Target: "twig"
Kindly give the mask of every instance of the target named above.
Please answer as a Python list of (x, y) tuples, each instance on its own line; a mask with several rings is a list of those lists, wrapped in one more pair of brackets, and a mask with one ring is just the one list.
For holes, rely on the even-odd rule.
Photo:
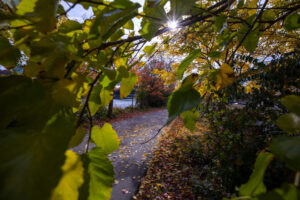
[(67, 71), (64, 77), (65, 78), (67, 78), (71, 72), (76, 63), (73, 59), (67, 66), (66, 69), (67, 67)]
[(229, 63), (232, 60), (236, 52), (242, 44), (248, 35), (252, 30), (252, 29), (259, 18), (261, 17), (262, 13), (268, 2), (268, 0), (266, 0), (263, 5), (261, 10), (260, 11), (260, 12), (256, 17), (252, 24), (251, 25), (248, 29), (247, 31), (240, 42), (239, 43), (235, 49), (232, 53), (228, 61)]
[(146, 144), (147, 143), (156, 137), (165, 126), (167, 126), (167, 124), (165, 124), (159, 129), (158, 129), (157, 133), (151, 138), (148, 140), (144, 142), (140, 143), (141, 144)]
[(264, 31), (270, 28), (272, 25), (281, 20), (283, 20), (290, 14), (298, 9), (300, 9), (300, 5), (299, 5), (297, 6), (296, 6), (292, 8), (285, 14), (275, 20), (271, 22), (270, 23), (266, 28), (260, 30), (260, 31)]
[(22, 26), (9, 27), (1, 28), (0, 31), (10, 30), (15, 29), (20, 29), (26, 27), (32, 26), (35, 24), (31, 23), (33, 24), (20, 25)]
[(90, 138), (91, 140), (91, 134), (93, 126), (93, 118), (92, 118), (90, 110), (88, 106), (86, 108), (88, 112), (88, 117), (90, 122), (89, 133), (87, 142), (85, 146), (85, 153), (87, 153), (89, 148)]
[[(99, 73), (98, 74), (94, 80), (91, 84), (91, 86), (90, 90), (89, 90), (81, 111), (77, 122), (77, 127), (79, 126), (84, 113), (85, 108), (87, 108), (88, 106), (89, 99), (93, 89), (95, 85), (103, 73), (103, 71), (102, 71)], [(120, 43), (116, 49), (115, 49), (110, 58), (108, 62), (107, 62), (105, 66), (106, 66), (110, 64), (112, 64), (113, 60), (113, 58), (118, 49), (124, 44), (122, 42), (121, 45)], [(88, 109), (89, 112), (89, 107)]]
[(58, 17), (66, 15), (66, 14), (74, 8), (77, 4), (81, 2), (81, 0), (77, 0), (74, 4), (73, 2), (73, 5), (68, 8), (65, 12), (60, 14)]
[(131, 60), (132, 62), (129, 63), (132, 64), (133, 64), (134, 61), (137, 56), (146, 43), (146, 41), (144, 41), (139, 49), (137, 49), (138, 45), (136, 47), (134, 51), (132, 52), (137, 51), (135, 55), (133, 56)]
[[(104, 43), (100, 45), (100, 46), (90, 50), (86, 53), (88, 54), (96, 50), (101, 50), (111, 46), (114, 46), (120, 44), (120, 43), (131, 42), (142, 39), (144, 38), (141, 36), (132, 36), (134, 37), (129, 37), (129, 38), (111, 42)], [(199, 21), (201, 21), (207, 18), (213, 16), (210, 14), (202, 16), (192, 16), (178, 23), (180, 27), (188, 26), (194, 24)], [(231, 1), (225, 0), (222, 1), (212, 6), (207, 9), (208, 11), (213, 9), (221, 5), (224, 5), (214, 12), (212, 13), (217, 14), (221, 12), (234, 2), (234, 0), (229, 0)], [(154, 37), (158, 36), (162, 34), (171, 30), (170, 28), (166, 27), (157, 31)]]
[(89, 99), (93, 89), (95, 85), (103, 73), (103, 71), (102, 71), (99, 73), (98, 74), (94, 80), (91, 84), (91, 86), (88, 92), (87, 96), (83, 105), (83, 107), (79, 115), (79, 117), (77, 123), (77, 128), (80, 125), (82, 117), (83, 117), (84, 111), (87, 106), (88, 108)]

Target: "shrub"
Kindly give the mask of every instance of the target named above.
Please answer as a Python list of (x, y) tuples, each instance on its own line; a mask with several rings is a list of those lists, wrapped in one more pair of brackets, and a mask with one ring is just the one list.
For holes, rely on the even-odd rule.
[(152, 73), (153, 69), (161, 69), (165, 67), (166, 63), (156, 60), (152, 60), (151, 62), (140, 69), (139, 69), (138, 73), (139, 77), (139, 85), (136, 92), (136, 99), (137, 103), (141, 108), (150, 107), (161, 107), (166, 105), (168, 96), (170, 95), (173, 89), (173, 86), (165, 86), (163, 81), (159, 76)]

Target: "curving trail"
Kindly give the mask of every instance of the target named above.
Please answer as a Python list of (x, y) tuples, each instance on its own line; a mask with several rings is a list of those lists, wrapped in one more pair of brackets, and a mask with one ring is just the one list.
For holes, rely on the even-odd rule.
[[(167, 110), (159, 110), (123, 120), (110, 123), (116, 131), (121, 141), (119, 150), (109, 155), (109, 159), (111, 160), (114, 167), (115, 175), (115, 182), (113, 185), (111, 200), (126, 200), (135, 199), (134, 195), (138, 190), (140, 184), (141, 178), (146, 174), (147, 164), (155, 148), (155, 144), (161, 133), (152, 140), (145, 144), (141, 144), (154, 136), (160, 128), (164, 125), (167, 120)], [(87, 140), (87, 135), (82, 144), (72, 150), (81, 153)], [(92, 148), (93, 144), (89, 146)]]
[(120, 147), (118, 151), (111, 154), (110, 158), (114, 166), (115, 174), (115, 183), (113, 187), (111, 200), (127, 200), (132, 199), (135, 193), (137, 192), (141, 179), (144, 175), (146, 173), (147, 163), (155, 147), (154, 145), (159, 137), (159, 134), (157, 137), (145, 144), (139, 144), (149, 139), (156, 134), (158, 129), (162, 127), (165, 123), (167, 119), (167, 111), (165, 110), (158, 111), (144, 114), (144, 115), (131, 118), (113, 123), (112, 126), (117, 132), (121, 140)]

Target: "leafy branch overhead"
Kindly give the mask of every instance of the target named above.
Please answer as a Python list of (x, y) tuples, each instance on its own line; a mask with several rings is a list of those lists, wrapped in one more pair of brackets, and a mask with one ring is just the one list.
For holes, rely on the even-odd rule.
[[(93, 119), (95, 114), (110, 103), (113, 98), (114, 88), (120, 83), (120, 98), (126, 98), (138, 84), (138, 77), (133, 69), (145, 63), (145, 56), (151, 57), (161, 50), (175, 54), (183, 62), (174, 64), (173, 68), (164, 74), (175, 72), (173, 78), (178, 86), (168, 101), (169, 123), (179, 116), (183, 118), (184, 124), (191, 130), (195, 129), (195, 124), (199, 116), (198, 107), (208, 99), (213, 99), (216, 93), (220, 93), (233, 85), (242, 78), (254, 72), (244, 68), (251, 68), (250, 64), (240, 62), (239, 55), (251, 55), (257, 58), (267, 57), (272, 54), (272, 50), (264, 50), (263, 46), (272, 46), (276, 50), (284, 52), (288, 51), (287, 47), (295, 47), (300, 27), (300, 3), (296, 1), (218, 0), (211, 1), (189, 0), (146, 0), (144, 5), (127, 0), (104, 1), (100, 0), (2, 0), (0, 4), (0, 66), (8, 71), (9, 75), (0, 76), (0, 109), (1, 113), (0, 124), (0, 199), (69, 199), (109, 199), (114, 175), (112, 165), (106, 156), (118, 148), (120, 142), (111, 125), (105, 123), (102, 127), (94, 126)], [(79, 5), (93, 11), (93, 16), (83, 21), (69, 19), (68, 14)], [(281, 116), (276, 124), (288, 133), (295, 130), (283, 124), (298, 113), (296, 104), (285, 105), (293, 113)], [(70, 148), (86, 141), (86, 151), (81, 155), (75, 154)], [(88, 116), (89, 121), (87, 137), (85, 131), (84, 116)], [(168, 28), (168, 21), (176, 21), (177, 29)], [(144, 49), (145, 55), (140, 52), (148, 41), (152, 42), (155, 37), (157, 43), (147, 44)], [(282, 101), (287, 103), (296, 97), (288, 97)], [(89, 143), (95, 143), (96, 147), (90, 148)], [(140, 26), (135, 22), (141, 18)], [(293, 124), (293, 128), (299, 128), (298, 124)], [(282, 160), (290, 160), (282, 156)], [(274, 146), (280, 146), (275, 141)], [(280, 154), (274, 150), (275, 155)], [(137, 32), (136, 27), (141, 27)]]

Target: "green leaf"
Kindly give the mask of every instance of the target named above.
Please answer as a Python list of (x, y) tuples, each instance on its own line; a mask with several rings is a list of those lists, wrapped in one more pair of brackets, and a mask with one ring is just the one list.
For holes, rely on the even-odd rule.
[(86, 130), (81, 126), (77, 128), (76, 132), (72, 137), (69, 143), (69, 148), (72, 148), (78, 146), (83, 140), (86, 134)]
[(108, 76), (110, 80), (114, 80), (116, 76), (116, 71), (113, 69), (105, 67), (101, 67), (101, 71), (102, 69), (106, 76), (107, 75)]
[(84, 27), (81, 26), (83, 25), (78, 22), (73, 20), (69, 20), (63, 23), (59, 26), (58, 31), (63, 32), (61, 33), (66, 33), (71, 32), (76, 30), (80, 30)]
[(276, 158), (277, 159), (283, 162), (287, 163), (288, 166), (292, 169), (298, 171), (300, 171), (300, 138), (296, 137), (281, 136), (274, 139), (270, 147)]
[(134, 30), (134, 24), (132, 20), (129, 20), (123, 27), (130, 30)]
[(101, 149), (103, 149), (106, 154), (110, 154), (111, 153), (119, 148), (119, 144), (120, 142), (118, 136), (115, 131), (109, 123), (105, 123), (100, 130), (99, 126), (93, 126), (91, 136), (92, 140), (96, 143), (97, 147), (101, 147)]
[(298, 96), (292, 95), (288, 95), (290, 96), (283, 97), (281, 100), (282, 103), (289, 111), (294, 113), (300, 117), (300, 97)]
[(150, 17), (144, 17), (141, 23), (141, 29), (139, 32), (141, 35), (143, 37), (147, 40), (149, 41), (154, 37), (156, 33), (163, 24), (163, 23), (165, 20), (167, 15), (162, 5), (161, 6), (151, 7), (145, 7), (144, 10), (145, 15)]
[(229, 29), (226, 28), (224, 32), (222, 32), (222, 34), (218, 37), (219, 49), (223, 49), (223, 48), (227, 47), (228, 43), (229, 45), (230, 43), (237, 34), (237, 32), (229, 33)]
[(82, 159), (84, 163), (85, 169), (85, 176), (84, 183), (80, 191), (80, 200), (88, 199), (89, 200), (99, 200), (110, 199), (112, 189), (112, 185), (114, 180), (114, 174), (113, 167), (105, 152), (101, 148), (97, 147), (92, 149), (88, 152), (88, 157), (87, 159), (85, 153)]
[(239, 0), (238, 2), (237, 9), (243, 8), (242, 7), (244, 4), (244, 0)]
[(273, 154), (267, 152), (263, 152), (261, 153), (260, 153), (256, 159), (256, 160), (253, 172), (252, 173), (248, 182), (240, 186), (239, 191), (240, 196), (255, 196), (262, 193), (266, 192), (266, 188), (263, 182), (263, 178), (267, 167), (273, 158), (274, 157)]
[(290, 31), (300, 28), (300, 14), (299, 14), (296, 12), (295, 12), (291, 14), (286, 17), (284, 21), (284, 28), (288, 31)]
[(54, 30), (56, 25), (56, 12), (58, 5), (59, 0), (22, 0), (18, 6), (17, 9), (17, 14), (22, 15), (28, 14), (29, 15), (33, 15), (32, 21), (36, 26), (38, 30), (39, 31), (44, 32), (48, 32)]
[(108, 78), (108, 76), (103, 76), (103, 77), (100, 81), (100, 83), (102, 87), (101, 91), (100, 92), (100, 107), (103, 108), (107, 106), (113, 98), (113, 89), (114, 87), (111, 88), (109, 87), (112, 82), (111, 79)]
[(152, 54), (155, 49), (157, 45), (157, 43), (153, 43), (155, 44), (147, 46), (142, 50), (149, 56)]
[(64, 7), (60, 4), (59, 3), (57, 10), (57, 14), (61, 15), (61, 14), (65, 13), (65, 11)]
[(196, 6), (196, 0), (183, 0), (185, 1), (179, 0), (172, 0), (170, 1), (171, 5), (171, 9), (169, 13), (173, 18), (178, 19), (183, 15), (187, 15), (191, 13), (191, 9), (195, 6)]
[[(75, 131), (75, 125), (76, 119), (73, 113), (68, 109), (63, 109), (54, 114), (40, 130), (36, 130), (36, 127), (17, 127), (1, 130), (0, 133), (1, 137), (0, 142), (0, 172), (1, 176), (0, 183), (0, 189), (1, 199), (19, 200), (20, 199), (32, 200), (37, 199), (49, 199), (52, 191), (58, 183), (62, 175), (61, 166), (63, 165), (65, 158), (64, 154), (68, 147), (69, 140)], [(42, 122), (38, 114), (35, 118), (29, 118), (32, 120), (36, 120)], [(47, 112), (46, 106), (42, 111)]]
[(146, 0), (144, 6), (147, 7), (155, 7), (161, 5), (165, 5), (165, 3), (169, 0)]
[(226, 22), (227, 16), (223, 14), (222, 14), (218, 15), (218, 16), (214, 18), (214, 22), (213, 27), (216, 32), (218, 32), (222, 29), (225, 22)]
[(195, 110), (189, 110), (182, 113), (181, 116), (183, 120), (185, 127), (187, 127), (190, 131), (194, 131), (195, 127), (197, 121), (199, 116), (199, 113), (196, 108)]
[(215, 52), (211, 52), (207, 54), (209, 55), (206, 55), (211, 58), (220, 58), (221, 54), (221, 52), (217, 52), (219, 51)]
[(43, 74), (39, 75), (48, 78), (63, 79), (65, 75), (66, 71), (66, 66), (71, 60), (73, 54), (77, 53), (77, 49), (71, 42), (71, 38), (62, 34), (55, 33), (46, 35), (39, 40), (35, 40), (31, 43), (30, 48), (30, 61), (35, 62), (42, 66), (44, 70)]
[(37, 2), (39, 1), (37, 0), (21, 0), (21, 1), (17, 7), (17, 11), (16, 13), (20, 15), (23, 15), (27, 13), (33, 13)]
[(94, 116), (99, 109), (101, 104), (100, 93), (102, 89), (102, 85), (101, 84), (97, 84), (93, 89), (90, 96), (88, 105), (92, 116)]
[(256, 48), (259, 41), (260, 34), (259, 29), (254, 30), (256, 31), (251, 31), (247, 36), (243, 43), (243, 45), (246, 49), (246, 50), (250, 52), (254, 52), (254, 51)]
[(276, 13), (272, 10), (264, 10), (262, 15), (262, 19), (268, 21), (272, 21), (276, 19)]
[[(26, 77), (22, 76), (9, 76), (5, 77), (0, 77), (0, 108), (2, 116), (0, 119), (0, 129), (4, 129), (8, 127), (11, 123), (16, 122), (22, 125), (30, 126), (31, 129), (38, 130), (43, 127), (46, 122), (56, 111), (53, 105), (53, 100), (46, 90), (43, 85), (36, 81)], [(39, 119), (37, 120), (31, 120), (33, 119)]]
[(25, 76), (35, 78), (39, 76), (40, 72), (46, 71), (44, 67), (40, 65), (35, 62), (33, 62), (29, 60), (28, 59), (27, 64), (24, 68), (24, 72), (23, 73)]
[(82, 86), (82, 82), (77, 82), (73, 80), (65, 79), (61, 79), (54, 84), (52, 90), (52, 96), (55, 101), (59, 104), (74, 107), (79, 106), (80, 102), (78, 102), (76, 101), (77, 95), (81, 86)]
[(182, 79), (183, 77), (184, 72), (190, 63), (195, 59), (200, 56), (201, 52), (201, 49), (198, 49), (194, 51), (188, 56), (183, 60), (178, 68), (177, 75), (178, 73), (178, 79)]
[(79, 156), (74, 152), (70, 150), (67, 150), (65, 154), (66, 155), (66, 159), (64, 164), (62, 167), (63, 175), (60, 180), (59, 183), (52, 193), (51, 200), (77, 200), (79, 195), (78, 189), (83, 183), (83, 176), (84, 168)]
[(141, 6), (138, 4), (132, 4), (132, 6), (123, 10), (119, 9), (120, 8), (112, 10), (111, 10), (103, 14), (104, 15), (100, 14), (95, 18), (94, 22), (91, 27), (90, 31), (90, 35), (93, 37), (101, 36), (103, 40), (109, 39), (108, 38), (115, 33), (118, 29), (124, 25), (130, 20), (137, 15), (137, 9)]
[(189, 110), (199, 105), (201, 100), (200, 94), (193, 88), (189, 86), (184, 88), (182, 87), (176, 91), (169, 97), (168, 104), (168, 119), (167, 123), (168, 123), (172, 122), (175, 118), (185, 111)]
[(121, 82), (120, 91), (120, 98), (123, 99), (123, 98), (128, 96), (134, 88), (137, 82), (138, 82), (138, 78), (136, 74), (130, 72), (128, 77), (126, 78), (122, 78)]
[(300, 130), (300, 117), (293, 113), (288, 113), (290, 114), (286, 114), (282, 115), (277, 119), (276, 124), (280, 128), (288, 133), (292, 133), (296, 132)]
[(272, 191), (268, 192), (269, 193), (263, 194), (258, 196), (258, 200), (296, 200), (300, 199), (300, 192), (295, 185), (289, 184), (284, 184), (281, 188), (277, 188)]
[(190, 75), (185, 78), (182, 82), (180, 89), (182, 91), (189, 90), (193, 87), (199, 76), (197, 75), (199, 74), (194, 74), (194, 73)]
[(16, 66), (21, 56), (21, 54), (19, 50), (10, 43), (8, 39), (2, 36), (0, 36), (0, 64), (8, 68), (11, 68)]
[[(252, 53), (256, 48), (259, 40), (260, 35), (259, 28), (257, 28), (255, 29), (250, 31), (247, 35), (242, 44), (246, 49), (248, 51)], [(250, 27), (246, 24), (243, 24), (237, 34), (238, 38), (238, 40), (240, 43), (246, 34), (249, 28)], [(248, 23), (251, 24), (255, 18), (257, 16), (255, 15), (251, 15), (247, 20)]]
[(122, 10), (133, 7), (134, 6), (136, 5), (130, 0), (114, 0), (110, 5), (115, 8), (124, 9)]
[[(247, 51), (252, 52), (256, 49), (259, 39), (260, 36), (259, 29), (255, 29), (257, 30), (253, 30), (247, 35), (242, 44), (246, 49)], [(248, 26), (244, 25), (243, 25), (241, 29), (239, 30), (238, 35), (238, 39), (240, 43), (242, 39), (247, 32), (248, 30)]]
[(124, 34), (124, 29), (120, 29), (114, 33), (110, 38), (110, 41), (115, 41), (120, 39), (125, 33)]
[(101, 104), (101, 108), (103, 108), (107, 106), (111, 101), (112, 99), (113, 101), (113, 91), (111, 91), (106, 89), (102, 89), (100, 93)]
[(128, 69), (124, 66), (120, 66), (118, 70), (119, 74), (122, 78), (128, 78), (129, 77), (129, 73)]
[[(80, 1), (79, 3), (81, 4), (83, 8), (87, 10), (88, 9), (90, 8), (88, 7), (96, 7), (99, 5), (97, 3), (93, 3), (85, 2), (84, 1), (82, 2)], [(73, 3), (75, 3), (78, 1), (76, 0), (65, 0), (65, 1)], [(100, 2), (100, 3), (104, 1), (102, 0), (97, 0), (93, 2)]]

